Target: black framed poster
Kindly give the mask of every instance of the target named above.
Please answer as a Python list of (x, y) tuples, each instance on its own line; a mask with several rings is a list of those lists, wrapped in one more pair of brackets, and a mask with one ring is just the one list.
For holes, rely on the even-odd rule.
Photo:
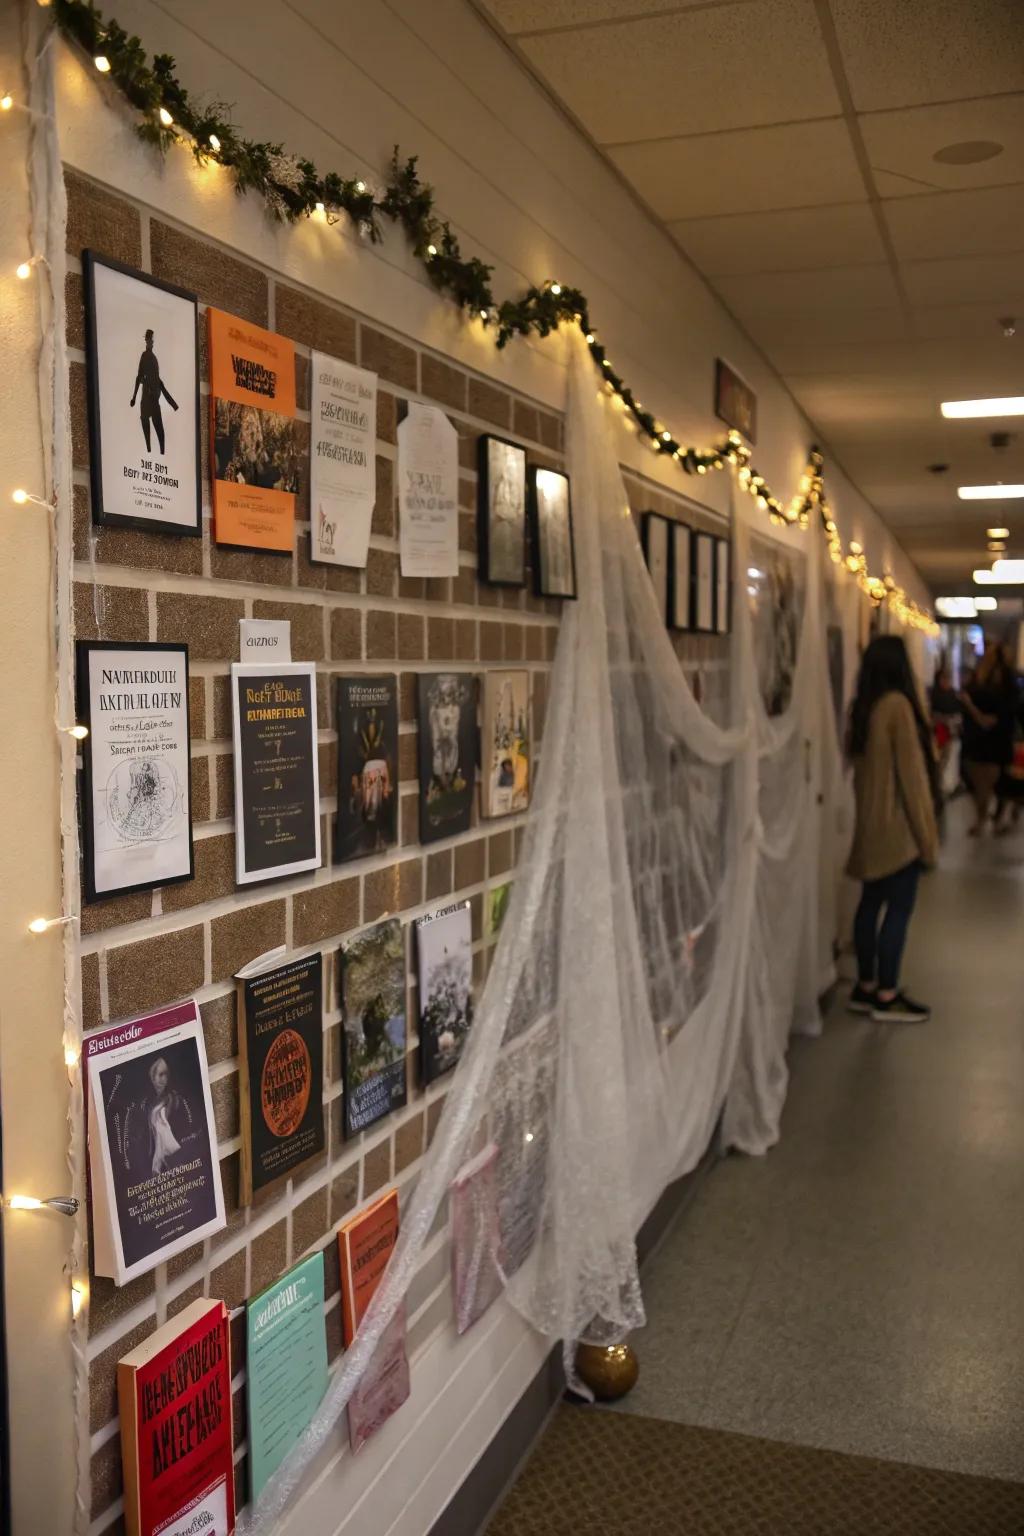
[(194, 873), (190, 780), (190, 748), (188, 648), (182, 644), (134, 642), (81, 641), (77, 643), (77, 717), (90, 730), (82, 745), (82, 814), (85, 892), (88, 901), (188, 880)]
[(254, 663), (232, 664), (232, 683), (236, 844), (236, 882), (242, 884), (290, 875), (317, 868), (321, 862), (315, 665), (311, 662), (280, 663), (276, 666)]
[(729, 539), (718, 536), (715, 540), (715, 557), (714, 561), (715, 581), (715, 633), (722, 635), (728, 634), (731, 629), (731, 544)]
[(477, 712), (477, 680), (472, 674), (446, 672), (417, 675), (418, 733), (418, 768), (420, 792), (420, 842), (425, 843), (470, 830), (478, 753)]
[(667, 623), (669, 615), (669, 565), (671, 521), (655, 512), (646, 512), (642, 514), (641, 533), (643, 552), (650, 576), (659, 615), (663, 623)]
[(191, 536), (202, 534), (198, 309), (196, 295), (87, 250), (83, 251), (92, 509), (94, 523)]
[(528, 472), (529, 507), (532, 527), (534, 588), (538, 596), (575, 599), (577, 595), (575, 552), (569, 478), (561, 472), (538, 466), (530, 466)]
[(672, 521), (670, 542), (669, 583), (669, 624), (675, 631), (690, 631), (692, 622), (692, 553), (693, 531), (688, 525)]
[(480, 437), (478, 447), (478, 519), (479, 579), (493, 585), (524, 586), (526, 579), (526, 451), (521, 446), (489, 433)]
[(398, 840), (398, 702), (397, 679), (394, 674), (374, 675), (344, 676), (337, 678), (336, 713), (338, 744), (338, 801), (334, 846), (334, 859), (339, 863), (383, 851)]
[(713, 535), (702, 532), (695, 532), (692, 543), (693, 577), (693, 597), (692, 626), (694, 630), (704, 633), (713, 633), (715, 629), (715, 539)]

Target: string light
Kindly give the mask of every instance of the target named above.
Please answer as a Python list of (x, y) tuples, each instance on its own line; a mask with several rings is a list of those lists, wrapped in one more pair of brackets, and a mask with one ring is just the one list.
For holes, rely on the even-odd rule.
[(549, 282), (549, 291), (553, 296), (558, 297), (562, 291), (561, 285), (557, 282)]
[(319, 215), (323, 216), (326, 212), (325, 204), (321, 201), (318, 201), (315, 205), (315, 212)]
[(13, 1210), (34, 1211), (44, 1209), (52, 1210), (70, 1217), (78, 1213), (80, 1202), (75, 1196), (60, 1196), (41, 1199), (35, 1197), (22, 1195), (13, 1195), (4, 1199), (3, 1203), (6, 1208)]
[(437, 246), (431, 242), (427, 247), (428, 256), (432, 258), (437, 255)]
[(65, 1064), (68, 1069), (74, 1069), (78, 1064), (80, 1058), (80, 1054), (76, 1046), (72, 1044), (67, 1044), (64, 1049), (64, 1056)]
[(5, 112), (10, 111), (13, 105), (13, 97), (8, 91), (0, 98), (0, 110)]
[(87, 726), (75, 723), (75, 725), (58, 727), (58, 730), (62, 733), (67, 734), (77, 741), (85, 740), (89, 734), (89, 730)]
[(53, 504), (21, 488), (17, 488), (12, 493), (12, 502), (17, 505), (33, 504), (49, 511), (54, 511)]
[(211, 133), (208, 138), (208, 143), (210, 147), (215, 153), (219, 153), (221, 149), (221, 142), (219, 138), (215, 133)]
[(72, 915), (52, 918), (37, 917), (28, 924), (29, 931), (36, 935), (40, 935), (54, 927), (67, 925), (76, 921)]
[(108, 58), (103, 53), (95, 56), (93, 61), (96, 68), (101, 74), (107, 74), (110, 70), (110, 63)]
[(32, 258), (31, 260), (22, 262), (15, 268), (15, 274), (18, 279), (24, 281), (29, 278), (34, 265), (36, 264), (37, 258)]
[(81, 1282), (72, 1282), (70, 1287), (71, 1301), (71, 1308), (73, 1321), (77, 1321), (86, 1299), (86, 1288)]
[(166, 128), (172, 128), (174, 121), (173, 116), (166, 107), (161, 106), (158, 113), (161, 124)]

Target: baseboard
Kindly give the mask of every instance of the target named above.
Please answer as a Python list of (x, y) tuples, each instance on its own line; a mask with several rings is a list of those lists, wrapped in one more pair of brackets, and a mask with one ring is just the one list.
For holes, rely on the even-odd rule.
[[(467, 1536), (482, 1533), (535, 1444), (565, 1389), (561, 1345), (554, 1346), (486, 1449), (430, 1529), (428, 1536)], [(636, 1242), (641, 1267), (650, 1261), (677, 1217), (686, 1207), (718, 1156), (716, 1136), (701, 1162), (692, 1172), (668, 1185), (640, 1229)]]

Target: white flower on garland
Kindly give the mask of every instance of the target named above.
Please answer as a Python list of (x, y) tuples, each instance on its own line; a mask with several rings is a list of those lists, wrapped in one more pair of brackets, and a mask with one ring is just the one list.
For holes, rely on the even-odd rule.
[(285, 154), (270, 154), (268, 158), (268, 173), (271, 180), (278, 186), (294, 191), (300, 190), (305, 182), (304, 174), (296, 158)]

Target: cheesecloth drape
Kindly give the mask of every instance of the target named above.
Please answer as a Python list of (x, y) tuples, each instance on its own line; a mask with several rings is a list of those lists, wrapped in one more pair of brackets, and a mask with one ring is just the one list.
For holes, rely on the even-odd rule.
[(775, 1141), (787, 1086), (786, 1047), (791, 1029), (818, 1029), (817, 999), (831, 967), (830, 906), (818, 901), (823, 872), (837, 843), (842, 783), (824, 661), (820, 560), (805, 558), (811, 537), (794, 534), (807, 577), (788, 708), (769, 718), (760, 691), (746, 584), (749, 496), (738, 496), (733, 531), (734, 621), (725, 708), (704, 710), (686, 680), (656, 607), (614, 453), (618, 426), (598, 385), (583, 337), (571, 330), (567, 453), (574, 503), (579, 600), (565, 605), (525, 840), (492, 968), (418, 1183), (402, 1214), (400, 1241), (361, 1326), (305, 1435), (238, 1530), (269, 1533), (302, 1482), (304, 1470), (334, 1427), (414, 1275), (451, 1181), (466, 1157), (489, 1139), (497, 1142), (499, 1207), (507, 1301), (544, 1336), (563, 1341), (570, 1376), (575, 1341), (614, 1341), (645, 1322), (633, 1237), (665, 1186), (700, 1160), (720, 1120), (723, 1145), (761, 1154)]

